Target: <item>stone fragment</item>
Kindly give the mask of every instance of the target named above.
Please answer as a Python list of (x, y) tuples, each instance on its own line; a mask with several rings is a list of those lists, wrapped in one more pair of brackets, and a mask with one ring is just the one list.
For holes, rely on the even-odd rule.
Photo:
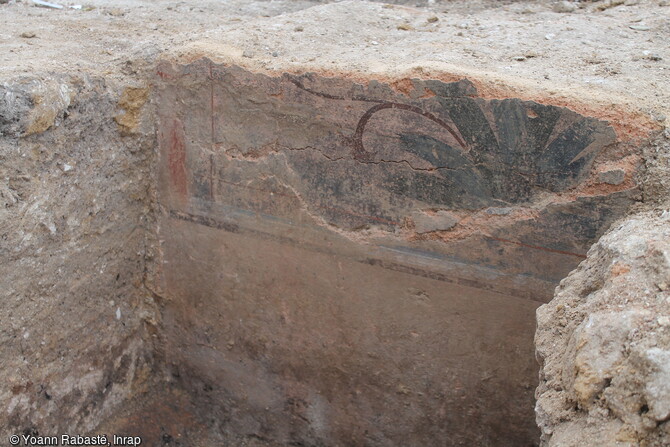
[(125, 112), (125, 114), (116, 116), (114, 119), (120, 127), (123, 134), (126, 135), (131, 134), (136, 132), (139, 124), (141, 109), (148, 100), (149, 90), (146, 88), (131, 88), (129, 87), (124, 90), (119, 101), (119, 105)]
[(554, 12), (561, 13), (571, 13), (575, 11), (577, 7), (574, 3), (566, 1), (562, 1), (555, 4), (554, 5), (552, 9)]
[(654, 347), (647, 350), (645, 354), (650, 367), (651, 372), (647, 378), (645, 390), (645, 396), (648, 404), (650, 416), (657, 421), (666, 421), (670, 416), (670, 350)]
[(592, 404), (593, 400), (604, 388), (609, 380), (615, 376), (618, 367), (624, 359), (624, 343), (640, 318), (640, 314), (634, 310), (629, 312), (604, 312), (591, 314), (575, 332), (575, 339), (576, 353), (574, 363), (575, 376), (573, 386), (578, 401), (583, 408), (589, 408)]
[(6, 183), (0, 183), (0, 209), (4, 208), (8, 208), (12, 206), (18, 202), (20, 198), (16, 192)]
[(115, 17), (121, 17), (125, 15), (126, 13), (123, 9), (119, 8), (108, 8), (104, 10), (104, 14), (109, 15)]
[(63, 9), (63, 6), (59, 4), (48, 2), (41, 0), (31, 0), (33, 1), (33, 5), (36, 6), (55, 9)]
[(417, 233), (426, 233), (434, 231), (445, 231), (454, 227), (459, 221), (458, 217), (453, 213), (448, 211), (440, 210), (433, 214), (429, 214), (422, 212), (418, 212), (411, 214), (415, 224), (415, 229)]
[(598, 178), (600, 182), (613, 185), (619, 185), (624, 182), (625, 176), (625, 171), (622, 169), (614, 169), (598, 173)]
[(5, 85), (0, 87), (0, 136), (6, 135), (16, 137), (23, 133), (27, 124), (27, 118), (30, 111), (33, 106), (29, 91), (18, 86)]
[(605, 1), (601, 3), (595, 7), (595, 10), (600, 11), (602, 11), (624, 4), (624, 0), (605, 0)]
[(42, 133), (57, 124), (57, 119), (61, 119), (65, 111), (69, 107), (71, 100), (71, 96), (70, 87), (66, 84), (58, 82), (54, 80), (48, 80), (35, 83), (30, 86), (30, 90), (33, 107), (28, 114), (27, 125), (24, 136)]
[(495, 207), (490, 207), (485, 210), (486, 213), (492, 215), (509, 215), (513, 210), (512, 208), (508, 207), (503, 208)]

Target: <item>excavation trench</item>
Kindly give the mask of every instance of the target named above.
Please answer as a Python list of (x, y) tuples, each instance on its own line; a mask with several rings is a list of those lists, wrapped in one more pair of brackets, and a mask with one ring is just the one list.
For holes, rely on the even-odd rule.
[(555, 287), (584, 257), (589, 247), (637, 198), (630, 160), (615, 153), (617, 135), (607, 122), (563, 108), (515, 99), (482, 99), (471, 81), (404, 80), (402, 88), (379, 81), (361, 82), (312, 74), (267, 75), (202, 60), (186, 65), (161, 64), (157, 72), (159, 237), (161, 256), (157, 289), (164, 298), (162, 321), (173, 375), (199, 400), (198, 404), (231, 432), (297, 445), (440, 445), (531, 446), (539, 439), (533, 411), (538, 372), (533, 345), (536, 307), (550, 300)]

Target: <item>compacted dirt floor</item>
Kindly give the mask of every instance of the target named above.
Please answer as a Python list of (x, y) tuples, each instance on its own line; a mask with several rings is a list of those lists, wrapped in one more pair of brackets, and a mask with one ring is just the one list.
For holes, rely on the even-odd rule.
[(564, 89), (590, 89), (635, 97), (647, 104), (650, 113), (663, 122), (665, 117), (669, 63), (670, 9), (666, 0), (609, 0), (597, 2), (501, 1), (401, 1), (382, 3), (350, 1), (336, 2), (299, 0), (255, 1), (222, 1), (205, 0), (196, 2), (121, 0), (82, 2), (62, 2), (66, 7), (60, 10), (37, 7), (29, 0), (13, 1), (0, 6), (0, 76), (27, 75), (47, 71), (86, 72), (117, 76), (133, 75), (138, 59), (151, 60), (162, 53), (211, 36), (226, 37), (220, 43), (270, 69), (288, 64), (345, 70), (352, 72), (378, 64), (403, 66), (434, 61), (472, 72), (491, 73), (504, 77), (533, 80), (526, 88), (544, 88), (548, 94), (560, 95)]

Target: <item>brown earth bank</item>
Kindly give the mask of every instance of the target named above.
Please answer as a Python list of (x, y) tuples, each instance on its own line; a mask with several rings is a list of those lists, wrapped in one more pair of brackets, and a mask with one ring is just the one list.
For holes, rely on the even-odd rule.
[(525, 445), (667, 445), (669, 351), (668, 202), (668, 6), (663, 2), (396, 2), (225, 1), (181, 2), (132, 0), (41, 8), (29, 1), (0, 3), (0, 217), (2, 261), (0, 436), (115, 433), (143, 437), (145, 445)]

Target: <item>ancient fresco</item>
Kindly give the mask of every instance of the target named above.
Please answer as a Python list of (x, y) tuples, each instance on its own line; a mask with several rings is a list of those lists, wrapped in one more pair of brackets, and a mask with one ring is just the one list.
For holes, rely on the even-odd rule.
[[(356, 232), (375, 232), (366, 242), (380, 245), (397, 244), (509, 273), (534, 276), (551, 284), (561, 279), (584, 255), (599, 233), (634, 201), (636, 193), (629, 184), (609, 189), (608, 194), (588, 195), (573, 194), (587, 183), (594, 161), (607, 146), (615, 143), (615, 133), (607, 123), (564, 108), (515, 99), (481, 99), (469, 80), (449, 83), (433, 80), (405, 80), (400, 86), (371, 81), (365, 85), (340, 78), (285, 74), (276, 78), (239, 69), (202, 62), (177, 69), (165, 65), (159, 72), (165, 80), (181, 83), (185, 90), (163, 90), (165, 101), (180, 103), (178, 110), (162, 110), (160, 137), (166, 169), (162, 170), (163, 202), (169, 209), (215, 219), (225, 217), (224, 207), (312, 227), (319, 226), (357, 238)], [(442, 212), (449, 224), (434, 216)], [(527, 260), (512, 263), (509, 257)]]
[[(532, 343), (536, 308), (548, 299), (558, 282), (583, 259), (591, 243), (638, 198), (630, 163), (621, 169), (608, 150), (618, 143), (609, 123), (563, 108), (515, 99), (483, 99), (470, 81), (403, 80), (391, 84), (309, 74), (267, 75), (204, 60), (183, 66), (161, 65), (157, 78), (161, 268), (167, 347), (178, 373), (228, 430), (282, 442), (312, 445), (529, 445), (539, 437), (532, 419), (537, 372)], [(599, 172), (620, 169), (612, 183), (598, 184)]]

